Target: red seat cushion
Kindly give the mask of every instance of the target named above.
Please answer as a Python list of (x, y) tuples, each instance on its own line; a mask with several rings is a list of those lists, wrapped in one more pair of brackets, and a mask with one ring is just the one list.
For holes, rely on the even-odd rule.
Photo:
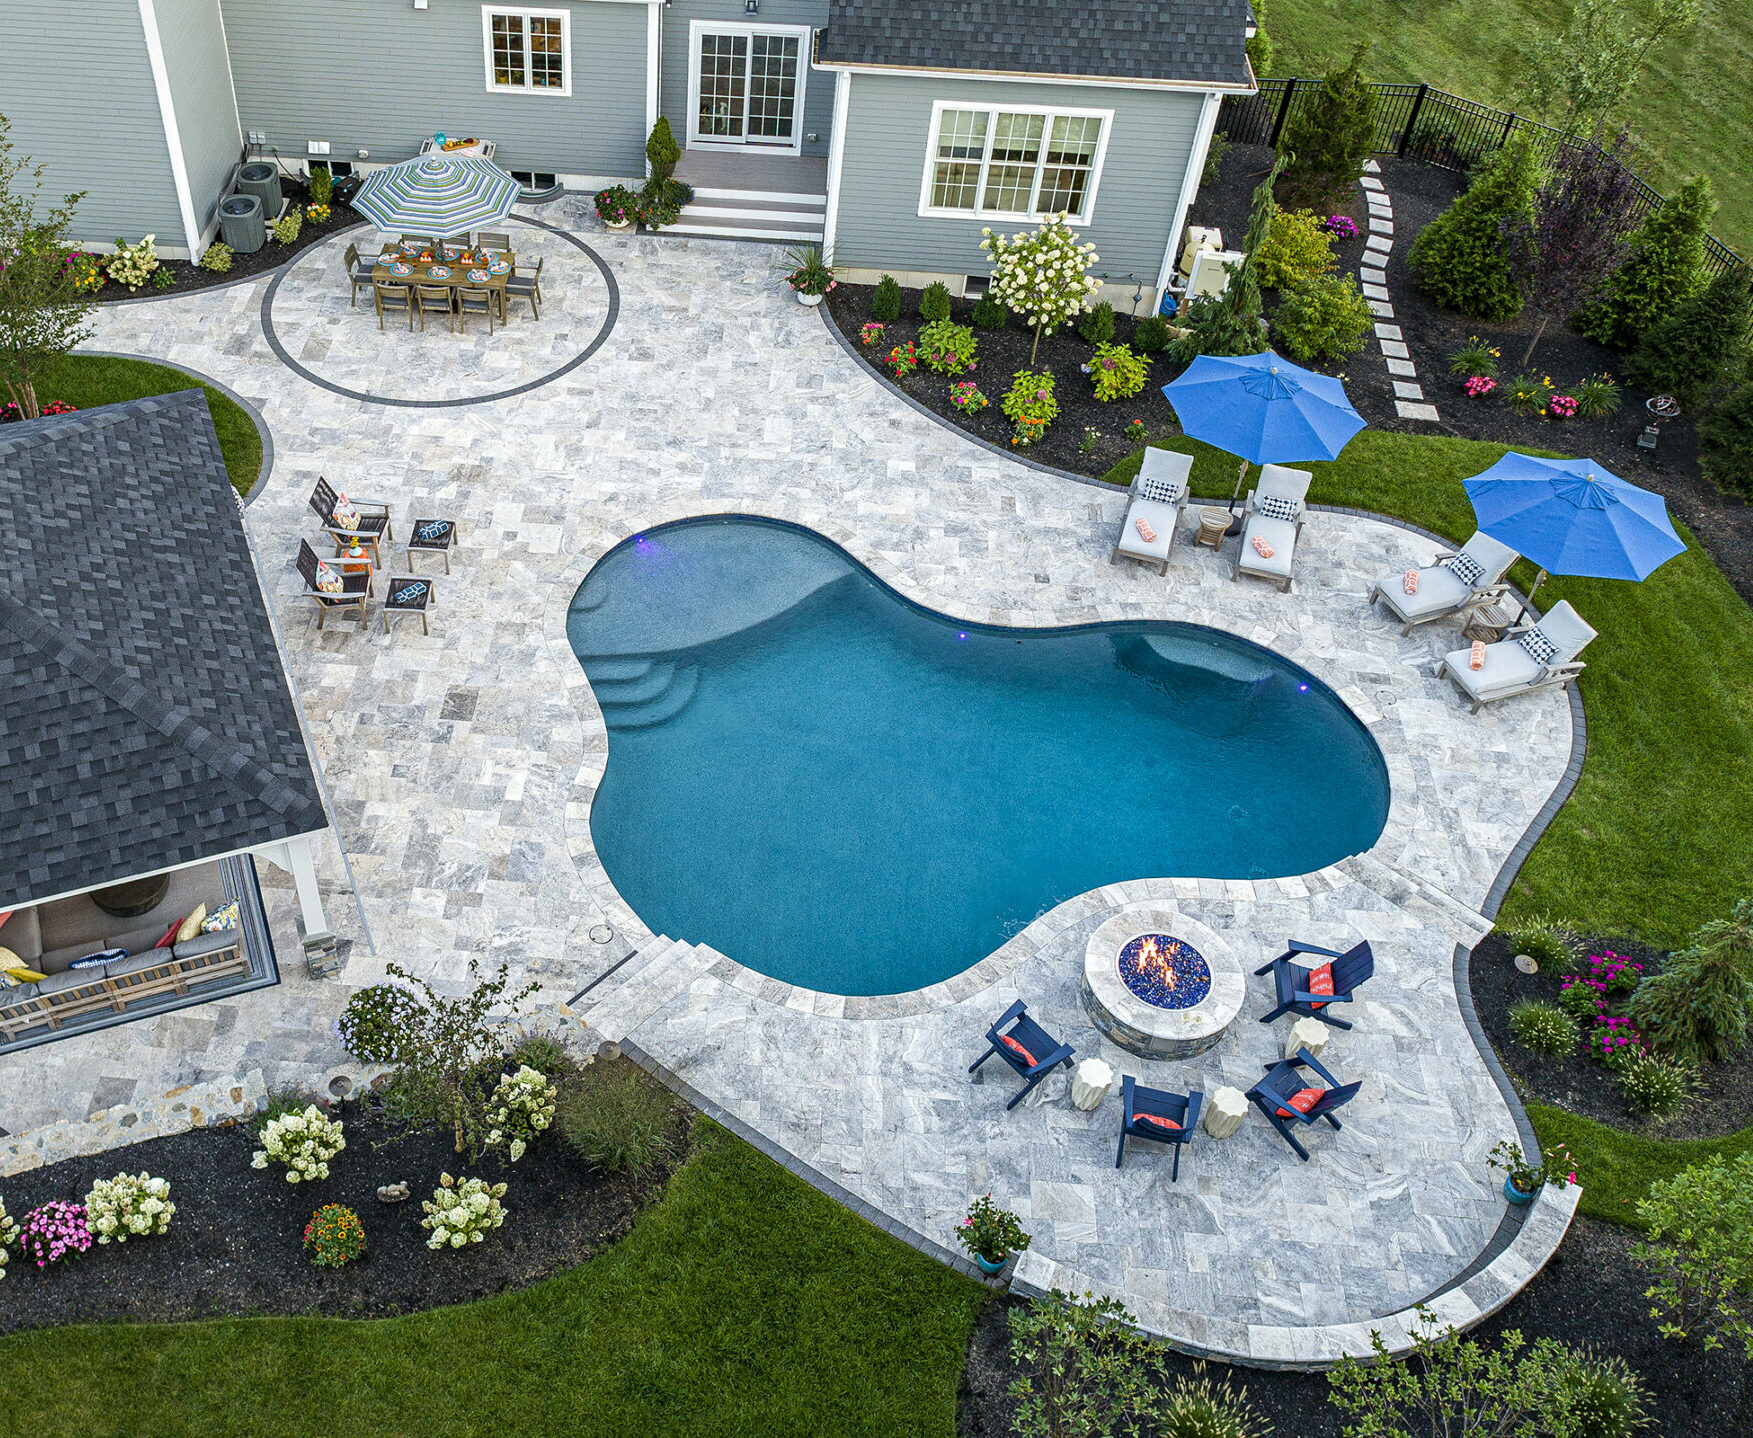
[[(1329, 962), (1309, 971), (1308, 992), (1330, 996), (1334, 994), (1335, 990), (1331, 963)], [(1316, 1008), (1325, 1007), (1320, 1003), (1311, 1003), (1311, 1007)]]
[(1318, 1088), (1302, 1088), (1288, 1100), (1290, 1108), (1278, 1107), (1277, 1114), (1281, 1117), (1292, 1117), (1291, 1109), (1305, 1115), (1322, 1096), (1325, 1091)]
[(1000, 1042), (1017, 1055), (1023, 1059), (1028, 1066), (1033, 1067), (1038, 1061), (1022, 1043), (1010, 1035), (1000, 1035)]
[(1134, 1123), (1149, 1123), (1165, 1129), (1179, 1131), (1182, 1126), (1174, 1120), (1154, 1114), (1144, 1113), (1134, 1113)]

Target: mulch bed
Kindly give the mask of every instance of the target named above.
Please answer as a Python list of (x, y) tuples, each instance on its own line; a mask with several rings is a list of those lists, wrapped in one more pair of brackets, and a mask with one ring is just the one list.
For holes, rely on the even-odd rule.
[[(408, 1136), (372, 1111), (369, 1098), (344, 1110), (346, 1147), (331, 1163), (329, 1180), (289, 1185), (283, 1168), (251, 1169), (256, 1136), (246, 1125), (192, 1131), (42, 1168), (0, 1182), (7, 1210), (18, 1221), (34, 1206), (53, 1199), (82, 1202), (93, 1180), (125, 1171), (168, 1178), (177, 1211), (165, 1235), (101, 1246), (41, 1270), (20, 1257), (9, 1264), (0, 1311), (0, 1332), (78, 1322), (190, 1320), (217, 1316), (315, 1314), (349, 1317), (384, 1316), (473, 1300), (528, 1285), (594, 1257), (627, 1233), (636, 1215), (661, 1193), (669, 1167), (642, 1179), (591, 1173), (553, 1134), (543, 1135), (514, 1166), (490, 1157), (472, 1166), (454, 1152), (448, 1132)], [(443, 1173), (507, 1182), (505, 1224), (478, 1244), (436, 1252), (427, 1248), (421, 1208)], [(302, 1251), (302, 1232), (316, 1209), (329, 1201), (350, 1206), (364, 1222), (368, 1246), (365, 1256), (337, 1270), (314, 1267)], [(400, 1180), (410, 1183), (411, 1197), (398, 1205), (381, 1204), (375, 1190)], [(688, 1118), (679, 1108), (672, 1160), (686, 1153)]]
[[(1646, 1272), (1630, 1258), (1638, 1235), (1612, 1225), (1578, 1218), (1552, 1261), (1507, 1307), (1468, 1335), (1493, 1345), (1507, 1330), (1518, 1330), (1529, 1344), (1542, 1336), (1620, 1356), (1638, 1373), (1650, 1395), (1650, 1411), (1663, 1438), (1716, 1438), (1746, 1430), (1740, 1404), (1747, 1388), (1746, 1366), (1737, 1348), (1706, 1354), (1699, 1343), (1663, 1339), (1648, 1312)], [(1339, 1438), (1345, 1414), (1329, 1401), (1330, 1382), (1324, 1374), (1277, 1372), (1207, 1363), (1204, 1375), (1241, 1390), (1274, 1434), (1290, 1438)], [(1009, 1438), (1015, 1405), (1007, 1389), (1018, 1373), (1009, 1360), (1008, 1300), (989, 1304), (970, 1340), (959, 1406), (957, 1438)], [(1161, 1365), (1165, 1382), (1199, 1373), (1195, 1359), (1167, 1352)]]
[[(234, 253), (232, 267), (226, 272), (213, 272), (187, 260), (161, 259), (160, 268), (170, 273), (177, 283), (161, 289), (149, 281), (134, 292), (108, 279), (93, 295), (101, 303), (150, 297), (177, 295), (270, 273), (304, 250), (336, 232), (359, 224), (363, 217), (346, 205), (332, 202), (329, 219), (318, 224), (305, 217), (297, 240), (287, 245), (274, 240), (270, 223), (266, 244), (253, 254)], [(309, 204), (308, 184), (282, 172), (280, 181), (283, 196), (301, 210)]]

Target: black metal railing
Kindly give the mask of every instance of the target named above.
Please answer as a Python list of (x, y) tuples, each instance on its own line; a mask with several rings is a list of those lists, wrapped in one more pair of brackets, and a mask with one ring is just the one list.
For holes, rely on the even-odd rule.
[[(1517, 134), (1527, 134), (1547, 150), (1570, 142), (1565, 133), (1553, 126), (1418, 83), (1371, 83), (1376, 98), (1374, 151), (1458, 171), (1470, 170), (1482, 156), (1501, 147)], [(1276, 145), (1296, 108), (1314, 97), (1319, 80), (1294, 78), (1260, 80), (1255, 95), (1226, 97), (1217, 126), (1233, 143)], [(1706, 262), (1712, 276), (1748, 262), (1712, 234), (1705, 237)], [(1639, 219), (1665, 203), (1663, 196), (1634, 172)]]

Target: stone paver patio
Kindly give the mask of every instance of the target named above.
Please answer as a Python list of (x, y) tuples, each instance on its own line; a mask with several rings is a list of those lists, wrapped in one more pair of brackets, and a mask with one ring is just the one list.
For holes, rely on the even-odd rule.
[[(1382, 1314), (1451, 1280), (1489, 1240), (1502, 1210), (1482, 1158), (1513, 1122), (1461, 1019), (1452, 976), (1453, 951), (1483, 930), (1476, 912), (1509, 852), (1561, 777), (1572, 745), (1568, 700), (1553, 690), (1470, 715), (1430, 669), (1457, 631), (1436, 623), (1404, 638), (1363, 604), (1377, 575), (1429, 557), (1431, 542), (1374, 519), (1316, 513), (1303, 533), (1295, 593), (1228, 579), (1229, 558), (1178, 544), (1170, 573), (1105, 563), (1124, 505), (1118, 493), (1032, 470), (965, 440), (900, 402), (777, 283), (774, 252), (756, 245), (607, 234), (577, 196), (540, 210), (542, 221), (574, 232), (611, 268), (620, 300), (613, 331), (585, 364), (512, 399), (455, 408), (385, 408), (321, 389), (280, 363), (260, 325), (265, 281), (103, 311), (92, 347), (170, 360), (219, 379), (259, 408), (274, 437), (275, 465), (247, 515), (377, 951), (368, 943), (336, 849), (324, 856), (332, 923), (353, 945), (344, 983), (309, 981), (295, 965), (289, 890), (264, 866), (285, 980), (280, 986), (0, 1059), (0, 1124), (14, 1130), (259, 1066), (273, 1087), (346, 1063), (330, 1026), (352, 987), (377, 980), (390, 958), (441, 983), (460, 983), (471, 958), (508, 963), (562, 1003), (635, 948), (640, 953), (579, 1005), (592, 1027), (634, 1043), (707, 1097), (914, 1232), (944, 1243), (970, 1194), (988, 1190), (1020, 1212), (1055, 1271), (1118, 1292), (1165, 1331), (1233, 1337), (1222, 1325), (1346, 1322)], [(620, 900), (589, 845), (589, 802), (607, 754), (604, 728), (562, 626), (567, 599), (595, 559), (623, 537), (663, 520), (716, 511), (768, 514), (819, 528), (912, 599), (963, 617), (1022, 625), (1148, 617), (1208, 622), (1274, 648), (1326, 680), (1373, 730), (1395, 790), (1388, 826), (1375, 849), (1320, 874), (1255, 882), (1146, 878), (1062, 903), (969, 973), (914, 996), (853, 1000), (789, 989), (708, 951), (656, 940)], [(1171, 1188), (1162, 1156), (1139, 1147), (1115, 1173), (1116, 1100), (1085, 1116), (1050, 1085), (1006, 1116), (1011, 1080), (993, 1064), (968, 1081), (984, 1027), (1017, 995), (1083, 1052), (1171, 1086), (1247, 1085), (1277, 1050), (1261, 979), (1225, 1042), (1189, 1063), (1147, 1067), (1100, 1040), (1074, 996), (1085, 937), (1117, 903), (1172, 902), (1263, 963), (1290, 934), (1339, 947), (1364, 936), (1376, 944), (1379, 972), (1326, 1061), (1366, 1084), (1341, 1133), (1316, 1132), (1304, 1166), (1255, 1115), (1232, 1140), (1196, 1140)], [(318, 474), (355, 494), (458, 520), (462, 540), (428, 637), (335, 623), (318, 635), (291, 566)], [(421, 398), (471, 397), (542, 373), (597, 332), (609, 292), (584, 254), (548, 235), (555, 327), (516, 316), (501, 348), (480, 336), (416, 335)], [(367, 392), (416, 379), (387, 369), (375, 316), (349, 307), (334, 238), (287, 271), (272, 306), (280, 342), (331, 383)]]

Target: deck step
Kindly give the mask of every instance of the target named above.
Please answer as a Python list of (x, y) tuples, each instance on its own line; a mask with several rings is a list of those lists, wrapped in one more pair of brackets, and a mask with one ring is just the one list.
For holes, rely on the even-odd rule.
[(665, 1004), (680, 994), (700, 975), (708, 971), (717, 961), (717, 955), (683, 941), (674, 941), (641, 970), (621, 983), (608, 1000), (587, 1010), (584, 1015), (587, 1024), (608, 1038), (619, 1041), (635, 1030)]
[(681, 211), (676, 222), (668, 227), (669, 232), (707, 237), (821, 243), (824, 237), (826, 194), (702, 187)]
[(699, 683), (698, 667), (690, 665), (675, 671), (672, 681), (655, 696), (635, 702), (621, 703), (599, 697), (599, 704), (603, 711), (605, 723), (612, 729), (625, 730), (648, 728), (664, 723), (678, 715), (693, 698)]
[(676, 666), (670, 662), (656, 663), (644, 660), (642, 673), (617, 680), (601, 674), (604, 665), (592, 665), (598, 673), (590, 678), (599, 705), (637, 705), (656, 699), (663, 695), (675, 678)]
[(817, 211), (825, 212), (827, 197), (825, 193), (767, 191), (729, 188), (697, 187), (694, 191), (694, 199), (730, 203), (745, 207), (790, 206), (812, 208)]

